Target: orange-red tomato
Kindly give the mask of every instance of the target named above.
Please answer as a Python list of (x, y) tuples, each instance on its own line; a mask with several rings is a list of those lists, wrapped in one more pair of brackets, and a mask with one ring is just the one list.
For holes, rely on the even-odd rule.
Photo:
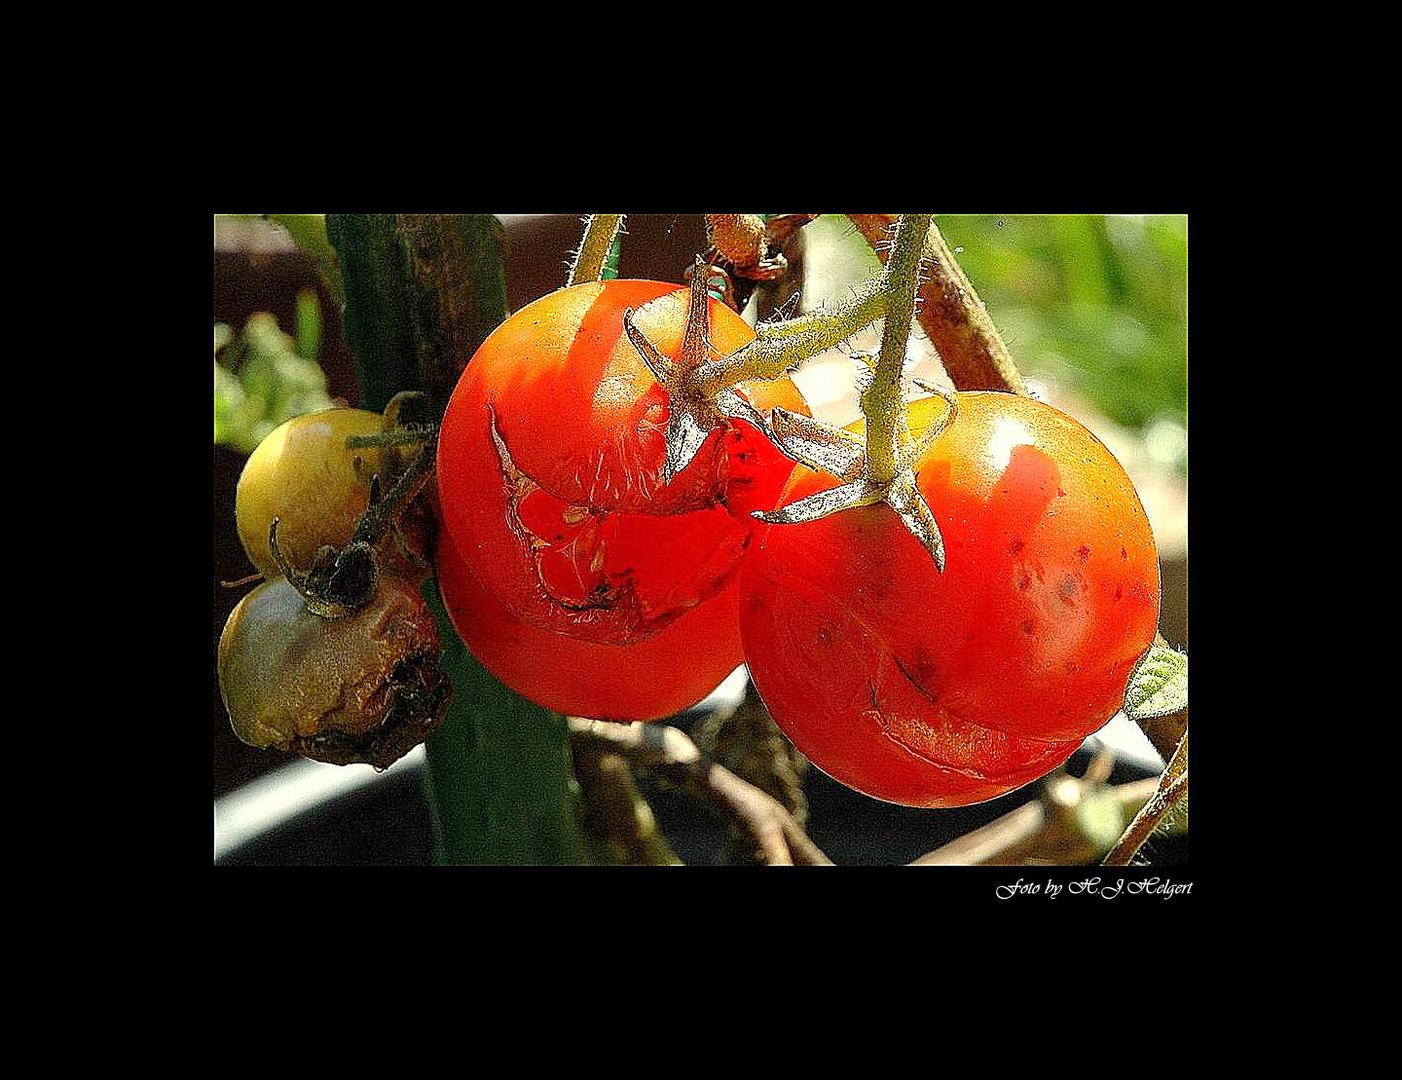
[(445, 536), (440, 539), (438, 581), (445, 606), (460, 637), (483, 666), (513, 690), (553, 711), (599, 719), (646, 721), (674, 715), (702, 699), (742, 662), (736, 626), (738, 618), (738, 576), (709, 601), (688, 611), (664, 629), (634, 646), (603, 645), (537, 628), (515, 617), (486, 591)]
[[(623, 332), (623, 314), (631, 307), (636, 325), (666, 356), (679, 356), (687, 309), (688, 290), (670, 283), (616, 280), (564, 288), (524, 307), (491, 334), (467, 366), (447, 408), (439, 438), (438, 485), (444, 531), (488, 594), (528, 625), (596, 643), (626, 644), (644, 641), (729, 586), (756, 527), (747, 511), (772, 505), (792, 466), (748, 422), (736, 421), (709, 436), (694, 459), (669, 485), (661, 482), (670, 401)], [(731, 309), (711, 301), (708, 340), (716, 355), (726, 355), (754, 339), (752, 330)], [(791, 382), (740, 388), (758, 408), (806, 409)]]
[[(811, 523), (770, 526), (747, 558), (741, 581), (741, 625), (745, 656), (758, 691), (785, 733), (824, 772), (869, 796), (913, 806), (957, 806), (993, 798), (1049, 772), (1121, 707), (1129, 674), (1153, 642), (1159, 609), (1159, 573), (1153, 534), (1130, 480), (1108, 450), (1079, 423), (1043, 403), (1009, 394), (959, 393), (959, 415), (918, 462), (917, 482), (941, 527), (948, 559), (943, 574), (888, 506), (850, 509)], [(782, 496), (783, 505), (839, 482), (800, 466)], [(911, 405), (911, 432), (923, 431), (947, 407), (937, 398)]]

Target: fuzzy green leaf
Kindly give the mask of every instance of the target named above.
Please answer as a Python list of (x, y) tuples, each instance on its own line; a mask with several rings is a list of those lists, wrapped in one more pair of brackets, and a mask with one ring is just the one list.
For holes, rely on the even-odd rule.
[(1186, 655), (1157, 644), (1152, 647), (1131, 676), (1126, 692), (1124, 710), (1131, 720), (1143, 720), (1178, 712), (1188, 705), (1188, 660)]

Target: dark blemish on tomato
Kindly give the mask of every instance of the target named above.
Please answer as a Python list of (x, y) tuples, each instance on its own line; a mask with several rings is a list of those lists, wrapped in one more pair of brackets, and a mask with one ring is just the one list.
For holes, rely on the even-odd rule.
[(976, 636), (974, 632), (971, 631), (965, 634), (965, 642), (973, 642)]
[(1073, 661), (1068, 661), (1063, 665), (1065, 673), (1069, 675), (1077, 673), (1079, 670), (1079, 664)]
[(1016, 555), (1025, 548), (1025, 541), (1020, 538), (1015, 538), (1009, 546), (1008, 551), (1009, 555)]
[(1089, 558), (1091, 552), (1088, 546), (1082, 545), (1077, 551), (1078, 558), (1083, 562)]
[(1019, 571), (1019, 575), (1017, 581), (1017, 589), (1020, 591), (1025, 591), (1031, 586), (1032, 580), (1029, 574), (1024, 569)]
[(932, 677), (935, 673), (933, 659), (926, 654), (914, 657), (915, 671), (909, 669), (898, 655), (893, 657), (896, 666), (911, 685), (923, 696), (932, 703), (937, 703), (936, 695), (925, 685), (925, 680)]
[(1067, 494), (1063, 488), (1058, 487), (1057, 492), (1057, 497), (1066, 497)]
[(1080, 590), (1075, 576), (1067, 574), (1062, 577), (1058, 587), (1058, 594), (1064, 604), (1074, 606), (1076, 593)]
[(1114, 597), (1115, 601), (1121, 600), (1123, 596), (1123, 586), (1122, 584), (1117, 587)]
[(1122, 559), (1127, 559), (1128, 555), (1127, 550), (1122, 546), (1120, 553)]
[(1023, 632), (1029, 634), (1033, 633), (1034, 627), (1034, 619), (1026, 619), (1021, 622), (1021, 628)]

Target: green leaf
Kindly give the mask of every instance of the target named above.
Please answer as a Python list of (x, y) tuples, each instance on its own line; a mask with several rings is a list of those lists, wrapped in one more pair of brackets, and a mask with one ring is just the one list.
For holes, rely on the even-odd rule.
[(1155, 644), (1131, 675), (1126, 692), (1124, 710), (1129, 719), (1137, 721), (1172, 714), (1185, 708), (1188, 703), (1188, 660), (1186, 655), (1167, 647)]

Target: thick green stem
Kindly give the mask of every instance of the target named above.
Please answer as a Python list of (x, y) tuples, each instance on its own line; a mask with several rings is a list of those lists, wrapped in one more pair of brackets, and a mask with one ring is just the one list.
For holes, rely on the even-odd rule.
[(400, 253), (394, 230), (394, 215), (330, 214), (326, 218), (327, 233), (340, 261), (346, 297), (343, 319), (344, 334), (355, 360), (363, 407), (380, 412), (397, 391), (422, 387), (415, 363), (400, 267)]
[(377, 215), (327, 214), (327, 233), (339, 257), (346, 289), (345, 334), (356, 360), (364, 408), (380, 411), (399, 390), (418, 388), (428, 391), (436, 416), (441, 415), (459, 375), (481, 342), (506, 316), (505, 283), (501, 263), (499, 224), (492, 215)]
[[(460, 371), (487, 335), (507, 316), (498, 224), (491, 215), (327, 215), (327, 231), (340, 259), (346, 288), (345, 333), (356, 360), (365, 407), (380, 410), (399, 390), (429, 390), (437, 420)], [(454, 632), (439, 599), (436, 583), (429, 581), (423, 591), (437, 617), (444, 646), (443, 668), (454, 686), (447, 720), (427, 742), (430, 802), (436, 827), (438, 861), (451, 864), (552, 864), (585, 861), (586, 853), (574, 815), (564, 720), (509, 691), (478, 664)]]
[(454, 688), (446, 722), (427, 742), (428, 780), (427, 791), (435, 827), (435, 861), (445, 865), (563, 865), (589, 862), (572, 803), (569, 748), (563, 718), (540, 707), (508, 689), (480, 666), (450, 627), (434, 581), (424, 591), (439, 621), (445, 647), (442, 665)]
[(755, 341), (729, 356), (703, 366), (698, 372), (696, 383), (702, 393), (712, 394), (743, 381), (774, 379), (819, 353), (838, 345), (886, 313), (887, 300), (885, 279), (875, 279), (860, 286), (848, 300), (832, 310), (811, 313), (794, 319), (759, 326)]
[(906, 357), (918, 283), (918, 268), (932, 216), (927, 214), (901, 215), (884, 275), (887, 295), (887, 312), (877, 368), (872, 383), (861, 395), (861, 407), (866, 420), (866, 442), (869, 479), (878, 484), (887, 484), (895, 477), (898, 434), (904, 409), (901, 380)]
[(595, 214), (588, 217), (583, 238), (574, 262), (571, 267), (565, 285), (569, 286), (601, 280), (607, 258), (621, 227), (624, 215), (616, 214)]

